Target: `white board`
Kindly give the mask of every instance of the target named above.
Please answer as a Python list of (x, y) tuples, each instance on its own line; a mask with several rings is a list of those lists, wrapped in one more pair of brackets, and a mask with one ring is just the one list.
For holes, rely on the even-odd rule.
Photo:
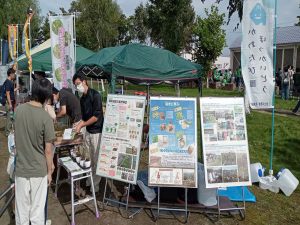
[(198, 149), (197, 144), (197, 117), (196, 98), (183, 98), (161, 97), (150, 97), (150, 110), (149, 157), (149, 177), (148, 182), (150, 186), (180, 187), (197, 188), (197, 153)]
[(143, 96), (110, 95), (108, 94), (103, 127), (97, 167), (96, 174), (100, 176), (128, 183), (136, 184), (139, 161), (141, 140), (142, 139), (143, 125), (146, 98)]
[(204, 97), (200, 99), (201, 124), (203, 151), (203, 155), (205, 172), (206, 184), (206, 188), (212, 188), (236, 186), (242, 186), (251, 185), (250, 176), (250, 166), (248, 144), (244, 103), (244, 98), (214, 98)]

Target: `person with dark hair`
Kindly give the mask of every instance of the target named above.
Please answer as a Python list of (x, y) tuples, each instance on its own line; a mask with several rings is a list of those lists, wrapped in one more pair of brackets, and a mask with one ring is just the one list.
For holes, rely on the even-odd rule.
[(15, 91), (19, 90), (18, 89), (18, 86), (16, 89), (14, 82), (16, 78), (15, 70), (13, 68), (9, 68), (7, 71), (7, 78), (3, 84), (1, 92), (1, 104), (4, 106), (6, 106), (6, 115), (7, 115), (5, 131), (6, 136), (8, 136), (11, 130), (12, 126), (12, 120), (13, 114), (15, 110), (16, 104)]
[[(73, 76), (73, 82), (78, 92), (81, 97), (80, 100), (82, 119), (75, 128), (76, 132), (79, 133), (82, 128), (86, 127), (85, 138), (85, 145), (89, 151), (89, 155), (88, 155), (91, 160), (91, 164), (93, 173), (93, 177), (95, 192), (99, 192), (99, 184), (101, 179), (102, 178), (96, 175), (96, 171), (97, 161), (99, 153), (100, 144), (103, 122), (103, 115), (102, 102), (100, 93), (95, 90), (88, 87), (87, 81), (85, 76), (77, 74)], [(90, 185), (89, 181), (87, 181), (87, 185)]]
[(39, 79), (34, 82), (32, 86), (32, 93), (30, 102), (18, 106), (16, 110), (15, 123), (16, 164), (15, 171), (15, 192), (16, 224), (45, 224), (45, 205), (47, 193), (47, 186), (50, 185), (54, 168), (52, 150), (53, 145), (52, 144), (55, 139), (54, 126), (53, 122), (48, 113), (44, 110), (43, 105), (52, 95), (52, 87), (50, 82), (46, 79)]
[(53, 88), (53, 103), (57, 105), (59, 105), (59, 111), (56, 116), (58, 118), (68, 115), (72, 124), (74, 124), (80, 121), (81, 119), (81, 111), (80, 102), (78, 98), (73, 94), (71, 89), (66, 88), (62, 88), (60, 91), (54, 87)]

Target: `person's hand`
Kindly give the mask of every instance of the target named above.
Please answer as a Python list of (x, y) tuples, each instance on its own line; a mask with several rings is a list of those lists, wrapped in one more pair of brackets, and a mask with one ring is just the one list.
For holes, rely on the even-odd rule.
[(11, 103), (9, 105), (9, 110), (12, 111), (13, 107)]
[(15, 91), (16, 91), (20, 89), (18, 84), (14, 90)]
[(52, 173), (48, 173), (47, 177), (48, 181), (48, 186), (50, 186), (52, 181)]
[(84, 125), (84, 123), (85, 122), (81, 121), (73, 128), (75, 132), (76, 133), (78, 133), (76, 134), (80, 133), (81, 130)]

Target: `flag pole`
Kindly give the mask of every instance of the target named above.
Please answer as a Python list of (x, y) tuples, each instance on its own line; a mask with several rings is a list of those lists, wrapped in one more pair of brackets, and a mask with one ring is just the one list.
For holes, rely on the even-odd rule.
[[(28, 22), (28, 30), (29, 46), (29, 55), (31, 58), (31, 39), (30, 24), (30, 20), (32, 19), (29, 19)], [(29, 72), (30, 83), (29, 86), (30, 87), (29, 90), (30, 96), (32, 93), (32, 69), (30, 69)], [(28, 14), (30, 17), (30, 13), (28, 10)]]
[[(272, 106), (273, 104), (272, 113), (272, 126), (271, 139), (270, 158), (270, 164), (269, 175), (273, 175), (273, 162), (274, 144), (274, 134), (275, 126), (274, 128), (275, 120), (275, 84), (274, 86), (273, 99)], [(273, 73), (274, 81), (275, 83), (276, 73), (276, 51), (277, 33), (277, 0), (275, 0), (275, 26), (274, 30), (273, 47)]]
[(20, 84), (19, 80), (20, 78), (18, 70), (18, 52), (19, 48), (18, 50), (19, 46), (19, 27), (20, 26), (16, 25), (17, 30), (16, 34), (17, 32), (16, 38), (17, 36), (16, 43), (16, 47), (17, 45), (16, 50), (17, 48), (16, 53), (16, 60), (15, 58), (16, 62), (15, 60), (16, 70), (17, 86), (18, 89), (17, 90), (17, 98), (19, 98), (19, 82)]

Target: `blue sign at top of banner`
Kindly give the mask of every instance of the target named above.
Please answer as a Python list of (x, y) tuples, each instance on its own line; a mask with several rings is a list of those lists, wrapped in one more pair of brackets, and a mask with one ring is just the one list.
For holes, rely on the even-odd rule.
[(266, 25), (266, 12), (263, 7), (260, 3), (257, 3), (253, 9), (252, 10), (250, 14), (250, 17), (252, 21), (253, 21), (255, 25), (260, 25), (258, 24)]

